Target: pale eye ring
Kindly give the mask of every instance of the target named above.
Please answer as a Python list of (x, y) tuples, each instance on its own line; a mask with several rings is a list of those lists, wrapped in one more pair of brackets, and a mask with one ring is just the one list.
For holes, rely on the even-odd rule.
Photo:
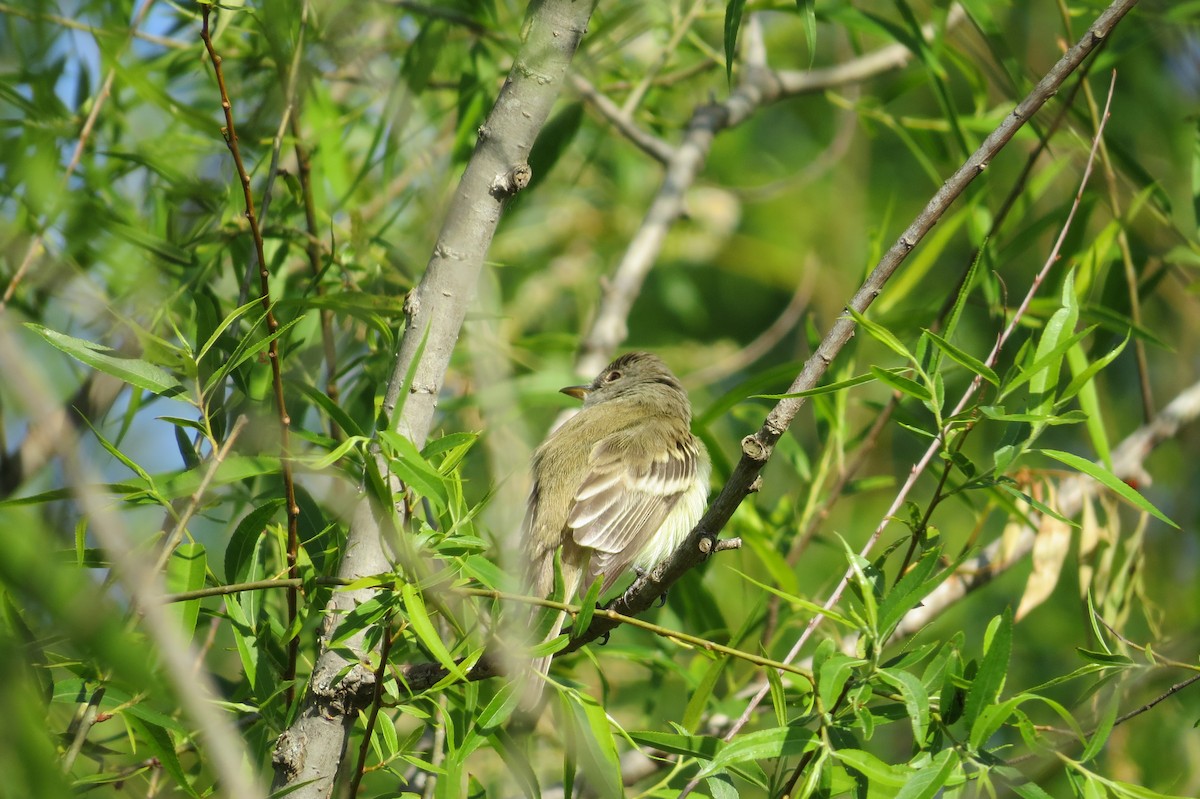
[(622, 373), (618, 370), (611, 370), (605, 377), (605, 381), (609, 383), (613, 382), (621, 377)]

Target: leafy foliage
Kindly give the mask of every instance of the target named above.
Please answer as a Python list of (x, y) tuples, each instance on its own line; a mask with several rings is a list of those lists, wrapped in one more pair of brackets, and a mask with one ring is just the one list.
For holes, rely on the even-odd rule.
[[(39, 2), (0, 6), (0, 280), (0, 398), (5, 412), (0, 533), (0, 761), (12, 796), (208, 796), (228, 790), (211, 734), (182, 701), (198, 672), (214, 677), (217, 704), (257, 773), (269, 775), (275, 742), (296, 716), (322, 635), (354, 661), (362, 634), (378, 684), (357, 711), (343, 776), (363, 796), (497, 796), (586, 787), (597, 795), (828, 797), (1173, 797), (1200, 793), (1194, 746), (1197, 609), (1193, 434), (1155, 455), (1119, 443), (1190, 383), (1198, 343), (1192, 274), (1200, 260), (1195, 214), (1194, 3), (1142, 8), (948, 213), (867, 313), (821, 387), (802, 393), (813, 411), (780, 440), (761, 491), (742, 504), (724, 535), (742, 542), (679, 581), (655, 616), (557, 659), (540, 725), (516, 717), (520, 697), (509, 679), (474, 679), (548, 626), (558, 606), (520, 595), (519, 531), (527, 454), (562, 407), (573, 354), (662, 181), (662, 169), (616, 131), (625, 123), (673, 148), (694, 111), (738, 89), (748, 36), (774, 69), (830, 68), (897, 44), (908, 58), (884, 73), (761, 106), (719, 136), (628, 316), (629, 345), (656, 349), (686, 378), (719, 481), (786, 386), (892, 238), (1099, 10), (1094, 3), (916, 4), (600, 3), (575, 63), (589, 86), (626, 107), (615, 117), (574, 83), (530, 156), (534, 182), (509, 202), (424, 448), (392, 429), (383, 396), (412, 287), (419, 280), (446, 202), (520, 43), (526, 9), (515, 2), (347, 4), (265, 2), (221, 5), (213, 31), (264, 242), (258, 264), (196, 7), (85, 2), (55, 11)], [(362, 497), (382, 509), (394, 571), (337, 580), (351, 518)], [(161, 594), (194, 671), (180, 674), (145, 608)], [(1103, 145), (1068, 227), (1112, 68), (1119, 77)], [(534, 653), (569, 650), (602, 613), (587, 596), (572, 630)], [(372, 597), (338, 617), (323, 612), (332, 594), (369, 588)], [(1154, 443), (1177, 434), (1186, 414), (1153, 431)], [(927, 450), (929, 468), (898, 492)]]

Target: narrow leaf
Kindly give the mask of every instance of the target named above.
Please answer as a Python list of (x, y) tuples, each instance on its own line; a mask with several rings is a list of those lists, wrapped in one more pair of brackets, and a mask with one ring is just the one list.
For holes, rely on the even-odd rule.
[(107, 354), (112, 349), (99, 344), (67, 335), (33, 323), (25, 323), (26, 327), (41, 335), (51, 345), (85, 364), (139, 388), (160, 395), (175, 395), (182, 389), (180, 383), (170, 374), (158, 366), (142, 359), (117, 357)]
[(1179, 526), (1159, 510), (1138, 492), (1110, 472), (1088, 460), (1071, 453), (1049, 449), (1042, 449), (1037, 451), (1072, 467), (1094, 479), (1134, 506), (1150, 514), (1178, 530)]
[(438, 634), (427, 612), (423, 599), (413, 584), (406, 582), (401, 585), (401, 594), (409, 622), (421, 643), (449, 673), (459, 680), (465, 681), (466, 677)]
[(732, 83), (732, 68), (736, 55), (737, 39), (746, 0), (728, 0), (724, 22), (724, 47), (727, 71), (727, 82)]
[(982, 361), (952, 344), (932, 331), (925, 330), (924, 334), (945, 354), (957, 363), (975, 374), (979, 375), (993, 385), (999, 385), (999, 379), (995, 372)]

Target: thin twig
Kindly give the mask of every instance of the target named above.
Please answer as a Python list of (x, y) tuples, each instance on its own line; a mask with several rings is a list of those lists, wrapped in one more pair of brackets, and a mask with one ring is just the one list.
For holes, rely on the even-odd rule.
[[(600, 371), (627, 334), (627, 319), (636, 298), (665, 241), (669, 229), (685, 210), (685, 193), (695, 182), (706, 162), (716, 134), (741, 124), (760, 108), (786, 98), (825, 90), (834, 86), (861, 81), (907, 64), (913, 57), (912, 50), (902, 45), (891, 45), (838, 67), (802, 72), (772, 71), (763, 64), (750, 64), (741, 71), (737, 86), (728, 98), (720, 103), (700, 106), (693, 113), (681, 141), (668, 160), (662, 184), (606, 287), (591, 327), (583, 339), (575, 366), (577, 373), (591, 375)], [(957, 4), (947, 18), (947, 26), (957, 24), (963, 13)], [(935, 34), (935, 29), (928, 25), (923, 31), (929, 38)], [(754, 62), (766, 56), (755, 55)]]
[[(262, 234), (256, 214), (250, 178), (242, 159), (230, 100), (223, 73), (221, 56), (215, 51), (209, 29), (211, 5), (201, 4), (202, 18), (201, 36), (214, 70), (226, 123), (222, 130), (222, 135), (232, 155), (243, 192), (246, 216), (252, 236), (259, 272), (261, 299), (269, 335), (268, 358), (271, 365), (275, 402), (279, 420), (281, 474), (284, 486), (288, 536), (287, 547), (287, 563), (289, 578), (299, 577), (298, 565), (299, 535), (298, 531), (299, 509), (296, 498), (290, 448), (290, 419), (285, 402), (278, 335), (279, 323), (274, 314), (270, 296), (269, 273), (266, 264)], [(288, 663), (282, 678), (289, 686), (286, 690), (288, 704), (294, 697), (294, 682), (298, 657), (298, 639), (294, 637), (289, 643)], [(298, 613), (298, 590), (288, 592), (288, 628), (291, 629)]]
[(172, 553), (181, 541), (186, 530), (187, 525), (197, 510), (208, 487), (220, 466), (224, 461), (248, 420), (243, 414), (236, 421), (222, 445), (211, 460), (208, 468), (176, 524), (174, 529), (164, 542), (159, 556), (154, 567), (155, 571), (162, 571)]
[(638, 126), (631, 116), (600, 91), (579, 73), (573, 72), (570, 76), (571, 83), (575, 89), (601, 117), (610, 123), (631, 142), (648, 155), (661, 163), (667, 163), (673, 155), (673, 148), (668, 143)]
[(92, 694), (75, 726), (72, 742), (63, 758), (62, 769), (64, 773), (69, 773), (87, 738), (88, 734), (97, 721), (99, 714), (99, 708), (106, 690), (102, 684)]
[(1187, 679), (1173, 685), (1161, 694), (1145, 704), (1118, 717), (1114, 722), (1114, 727), (1122, 724), (1143, 713), (1148, 711), (1166, 699), (1200, 680), (1200, 674), (1195, 674)]
[(393, 613), (381, 622), (382, 638), (379, 663), (375, 676), (375, 691), (366, 722), (356, 764), (346, 796), (352, 799), (358, 796), (360, 785), (366, 770), (366, 760), (371, 748), (372, 734), (382, 706), (382, 698), (388, 663), (388, 658), (393, 642), (391, 626)]
[(706, 385), (719, 381), (755, 363), (779, 343), (800, 321), (811, 297), (816, 269), (810, 264), (788, 303), (778, 317), (749, 344), (735, 352), (707, 366), (686, 375), (683, 379), (687, 386)]
[(620, 110), (623, 116), (631, 118), (654, 82), (661, 73), (706, 4), (704, 0), (693, 0), (693, 3), (673, 31), (670, 40), (659, 50), (657, 60), (646, 69), (637, 83), (628, 94)]
[[(917, 632), (959, 600), (990, 582), (1030, 553), (1036, 538), (1036, 516), (1014, 540), (997, 539), (986, 546), (980, 554), (961, 565), (953, 575), (922, 600), (921, 606), (909, 611), (897, 626), (889, 641), (894, 642)], [(1120, 479), (1147, 482), (1143, 462), (1157, 445), (1174, 437), (1182, 426), (1200, 418), (1200, 382), (1196, 382), (1177, 396), (1149, 424), (1144, 425), (1124, 439), (1112, 452), (1112, 473)], [(1056, 511), (1070, 519), (1081, 511), (1085, 502), (1100, 489), (1099, 483), (1083, 475), (1073, 475), (1062, 482), (1057, 492)]]

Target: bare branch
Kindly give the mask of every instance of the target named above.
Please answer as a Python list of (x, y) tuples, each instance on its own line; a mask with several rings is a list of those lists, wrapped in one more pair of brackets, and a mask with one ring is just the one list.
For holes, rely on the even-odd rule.
[[(714, 139), (718, 133), (739, 125), (762, 107), (788, 97), (825, 90), (830, 87), (863, 80), (904, 65), (912, 59), (913, 53), (901, 45), (892, 45), (838, 67), (804, 72), (776, 71), (752, 65), (742, 69), (737, 87), (727, 99), (717, 104), (701, 106), (695, 110), (682, 139), (667, 163), (663, 182), (607, 286), (595, 319), (582, 342), (575, 370), (580, 374), (592, 375), (600, 371), (627, 334), (626, 321), (647, 274), (657, 259), (670, 228), (685, 211), (684, 198), (704, 167)], [(947, 19), (947, 25), (957, 24), (964, 12), (956, 5)], [(925, 33), (929, 38), (935, 33), (932, 27), (926, 27)]]
[(673, 150), (669, 144), (639, 127), (629, 114), (601, 92), (579, 73), (572, 73), (570, 79), (575, 89), (601, 117), (613, 125), (618, 131), (649, 156), (664, 164), (670, 160)]

